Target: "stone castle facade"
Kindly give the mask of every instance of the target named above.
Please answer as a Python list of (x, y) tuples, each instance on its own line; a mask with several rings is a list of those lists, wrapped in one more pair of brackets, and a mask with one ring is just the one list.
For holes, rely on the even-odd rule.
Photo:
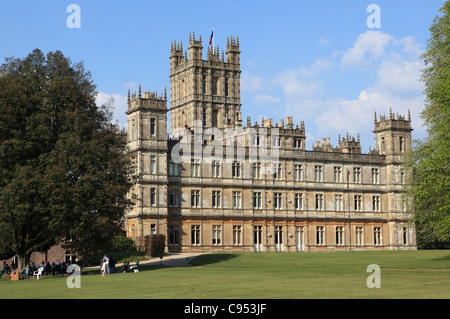
[[(411, 147), (411, 118), (391, 113), (374, 118), (375, 149), (366, 154), (362, 154), (359, 137), (339, 136), (338, 147), (333, 147), (328, 138), (314, 144), (312, 150), (306, 150), (304, 121), (294, 127), (293, 117), (289, 117), (274, 124), (271, 118), (255, 124), (247, 117), (246, 126), (242, 124), (240, 96), (240, 53), (239, 38), (228, 37), (226, 51), (219, 54), (219, 48), (208, 47), (206, 61), (202, 56), (202, 40), (190, 34), (187, 52), (183, 50), (182, 43), (173, 42), (170, 51), (170, 109), (167, 104), (167, 93), (146, 92), (128, 93), (128, 119), (127, 150), (132, 162), (131, 178), (133, 185), (128, 195), (133, 204), (125, 213), (125, 229), (128, 236), (136, 240), (142, 236), (153, 234), (165, 234), (168, 252), (211, 251), (318, 251), (392, 249), (416, 249), (415, 229), (410, 226), (401, 193), (404, 176), (401, 167), (404, 152)], [(170, 135), (167, 134), (167, 112), (171, 114)]]

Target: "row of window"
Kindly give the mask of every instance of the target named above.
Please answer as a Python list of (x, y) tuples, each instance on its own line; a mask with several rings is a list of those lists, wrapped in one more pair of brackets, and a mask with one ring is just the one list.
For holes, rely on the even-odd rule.
[[(135, 139), (136, 137), (137, 130), (136, 127), (136, 120), (132, 118), (129, 133), (131, 135), (129, 135), (131, 139)], [(150, 137), (155, 137), (156, 135), (156, 119), (154, 118), (150, 118), (150, 129), (149, 133)]]
[[(404, 136), (400, 136), (399, 139), (399, 152), (404, 152), (405, 148)], [(385, 142), (385, 138), (383, 137), (381, 137), (381, 152), (383, 152), (383, 154), (386, 150)]]
[[(300, 193), (294, 193), (293, 202), (293, 207), (297, 210), (302, 210), (306, 209), (305, 204), (304, 194)], [(212, 190), (211, 207), (214, 208), (222, 208), (222, 192), (219, 190)], [(254, 191), (252, 194), (252, 205), (253, 209), (263, 209), (262, 192), (260, 191)], [(242, 191), (232, 191), (232, 209), (242, 209)], [(191, 197), (190, 202), (192, 208), (201, 208), (201, 199), (200, 190), (191, 190)], [(346, 211), (347, 207), (344, 207), (344, 196), (341, 194), (334, 194), (334, 211)], [(169, 207), (179, 207), (179, 190), (169, 190)], [(279, 192), (273, 192), (273, 209), (283, 209), (283, 193)], [(314, 201), (314, 209), (321, 211), (325, 210), (324, 194), (315, 194)], [(353, 211), (363, 211), (363, 199), (362, 195), (353, 195)], [(380, 195), (372, 195), (372, 212), (381, 212), (381, 199)], [(149, 197), (149, 202), (150, 206), (156, 206), (156, 188), (150, 188)], [(401, 200), (401, 211), (404, 212), (406, 208), (406, 203)]]
[[(178, 225), (169, 225), (169, 245), (180, 245), (180, 230)], [(222, 245), (222, 225), (212, 225), (211, 242), (212, 245)], [(191, 225), (191, 245), (201, 245), (201, 225)], [(242, 225), (233, 225), (232, 230), (232, 245), (242, 245)], [(325, 226), (316, 226), (315, 233), (315, 245), (326, 245), (325, 236)], [(334, 244), (339, 245), (344, 245), (344, 233), (345, 229), (341, 226), (335, 226), (335, 240)], [(354, 227), (355, 232), (354, 237), (356, 246), (364, 245), (364, 231), (363, 227)], [(275, 226), (273, 235), (275, 244), (283, 244), (283, 226)], [(373, 245), (382, 245), (382, 227), (373, 227)], [(253, 244), (262, 244), (262, 226), (254, 226), (253, 233)], [(298, 242), (303, 242), (303, 226), (297, 226), (295, 240)], [(403, 227), (402, 241), (405, 246), (408, 242), (408, 235), (407, 228)]]
[[(257, 179), (263, 179), (266, 175), (261, 162), (252, 163), (252, 178)], [(293, 179), (297, 181), (301, 181), (305, 178), (303, 170), (303, 165), (299, 164), (294, 164), (293, 171)], [(273, 165), (271, 173), (274, 179), (283, 179), (283, 168), (281, 162)], [(192, 159), (190, 175), (192, 177), (201, 177), (201, 163)], [(232, 164), (232, 178), (238, 178), (242, 177), (242, 163), (238, 161), (234, 161)], [(314, 165), (314, 181), (319, 182), (323, 182), (324, 178), (323, 165)], [(211, 177), (221, 177), (221, 167), (222, 163), (219, 161), (213, 161), (211, 169)], [(333, 181), (338, 183), (344, 181), (342, 170), (341, 166), (335, 166), (334, 169)], [(358, 184), (362, 182), (361, 167), (353, 167), (353, 182)], [(380, 184), (380, 168), (372, 168), (371, 170), (372, 184)], [(169, 175), (175, 172), (174, 164), (169, 164)], [(402, 171), (400, 175), (402, 185), (404, 182), (404, 174)]]
[[(212, 190), (211, 207), (216, 208), (222, 208), (222, 192), (219, 190)], [(304, 194), (300, 193), (294, 193), (293, 202), (293, 207), (298, 210), (301, 210), (305, 209), (305, 201)], [(252, 199), (253, 209), (263, 209), (262, 193), (261, 191), (252, 191)], [(201, 199), (200, 190), (191, 190), (191, 195), (190, 202), (192, 208), (201, 208)], [(273, 192), (273, 209), (284, 209), (283, 192)], [(232, 208), (237, 209), (242, 208), (242, 191), (232, 191)], [(169, 207), (179, 207), (179, 190), (169, 190)], [(344, 211), (345, 209), (342, 194), (334, 194), (334, 207), (335, 211)], [(324, 194), (315, 194), (314, 208), (317, 210), (325, 210)], [(353, 195), (354, 211), (363, 211), (363, 206), (362, 195)], [(380, 195), (372, 195), (372, 209), (375, 213), (381, 211), (381, 206)], [(150, 205), (156, 205), (156, 188), (150, 188)]]

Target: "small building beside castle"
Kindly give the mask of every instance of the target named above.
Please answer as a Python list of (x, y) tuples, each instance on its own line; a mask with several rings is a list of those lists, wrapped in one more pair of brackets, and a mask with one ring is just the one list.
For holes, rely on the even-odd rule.
[[(219, 53), (219, 48), (208, 47), (206, 61), (202, 56), (202, 40), (190, 34), (187, 53), (183, 51), (182, 43), (173, 42), (170, 51), (170, 106), (167, 105), (167, 93), (146, 92), (128, 93), (128, 117), (127, 150), (133, 164), (130, 175), (133, 185), (127, 196), (133, 204), (125, 213), (125, 228), (127, 235), (137, 241), (142, 236), (153, 234), (165, 234), (168, 252), (297, 251), (379, 250), (388, 249), (416, 249), (415, 228), (408, 223), (409, 217), (402, 198), (404, 175), (401, 168), (404, 152), (411, 148), (411, 120), (409, 112), (407, 116), (395, 116), (392, 111), (387, 115), (374, 116), (375, 149), (366, 154), (362, 154), (359, 137), (346, 136), (338, 139), (338, 146), (331, 145), (329, 138), (315, 143), (310, 151), (306, 149), (305, 123), (294, 124), (292, 116), (275, 123), (270, 118), (254, 124), (248, 117), (244, 127), (241, 115), (240, 90), (240, 53), (239, 38), (231, 36), (227, 41), (226, 52)], [(167, 114), (170, 110), (171, 119), (169, 135), (167, 129)]]

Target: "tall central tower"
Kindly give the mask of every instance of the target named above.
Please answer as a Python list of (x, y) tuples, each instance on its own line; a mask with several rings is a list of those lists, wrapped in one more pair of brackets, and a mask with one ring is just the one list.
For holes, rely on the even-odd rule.
[(238, 127), (242, 127), (240, 95), (240, 62), (239, 39), (232, 36), (227, 39), (226, 60), (223, 52), (219, 54), (219, 47), (208, 46), (207, 59), (203, 61), (202, 54), (202, 39), (195, 40), (195, 34), (190, 34), (188, 52), (184, 51), (182, 42), (178, 43), (176, 41), (171, 44), (170, 65), (171, 103), (170, 107), (171, 121), (171, 132), (173, 137), (177, 137), (186, 128), (194, 128), (194, 121), (202, 121), (203, 128), (216, 127), (221, 129)]

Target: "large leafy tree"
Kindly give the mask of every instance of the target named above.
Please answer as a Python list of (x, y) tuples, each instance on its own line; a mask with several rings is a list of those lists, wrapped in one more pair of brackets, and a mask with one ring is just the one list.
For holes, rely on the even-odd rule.
[(440, 10), (442, 14), (435, 18), (430, 28), (431, 36), (428, 41), (426, 51), (422, 57), (426, 66), (423, 71), (422, 78), (425, 84), (425, 90), (426, 96), (425, 107), (421, 115), (427, 128), (427, 138), (422, 141), (417, 141), (405, 164), (408, 174), (407, 193), (412, 200), (415, 221), (418, 227), (419, 235), (427, 241), (445, 242), (450, 240), (450, 1), (447, 1)]
[(23, 59), (7, 58), (0, 70), (0, 231), (0, 250), (7, 252), (8, 248), (18, 255), (20, 267), (27, 263), (32, 252), (57, 243), (64, 238), (79, 254), (85, 254), (95, 249), (97, 244), (110, 236), (119, 225), (122, 217), (128, 186), (124, 153), (125, 142), (117, 127), (111, 123), (108, 105), (98, 108), (95, 102), (96, 88), (91, 79), (91, 74), (84, 70), (83, 63), (74, 64), (59, 51), (44, 54), (37, 49)]

